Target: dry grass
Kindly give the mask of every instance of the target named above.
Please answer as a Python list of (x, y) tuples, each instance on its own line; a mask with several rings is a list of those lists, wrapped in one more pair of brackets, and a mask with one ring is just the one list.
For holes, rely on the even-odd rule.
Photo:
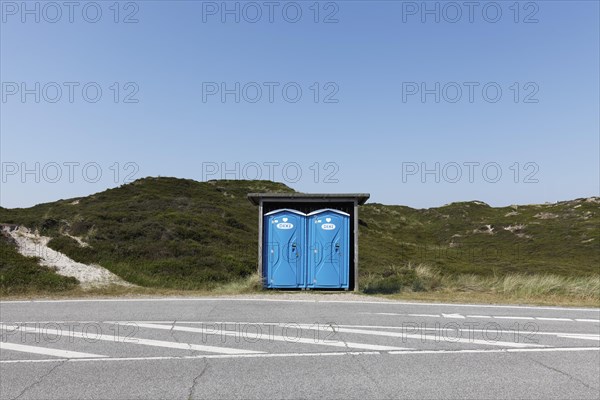
[[(515, 304), (581, 306), (600, 307), (600, 276), (584, 277), (566, 277), (548, 274), (529, 275), (521, 274), (511, 274), (503, 276), (481, 276), (470, 274), (445, 275), (434, 269), (424, 265), (410, 265), (406, 267), (390, 267), (387, 278), (379, 278), (384, 280), (401, 276), (399, 289), (385, 294), (380, 292), (373, 294), (391, 299), (398, 299), (415, 301), (499, 304)], [(113, 286), (84, 290), (79, 288), (55, 293), (34, 292), (10, 296), (0, 296), (4, 300), (13, 299), (95, 297), (198, 296), (213, 296), (260, 293), (277, 296), (278, 292), (262, 291), (260, 278), (256, 273), (248, 277), (218, 285), (206, 290), (190, 290)], [(376, 277), (368, 276), (361, 281), (362, 288)]]
[(217, 286), (215, 289), (211, 290), (211, 293), (216, 294), (240, 294), (255, 293), (262, 290), (262, 284), (261, 279), (257, 273), (251, 275), (246, 278), (239, 279)]
[(441, 278), (442, 286), (445, 290), (483, 292), (527, 299), (532, 297), (551, 296), (563, 296), (583, 299), (581, 300), (597, 299), (600, 295), (600, 277), (566, 277), (548, 274), (527, 275), (519, 274), (509, 274), (504, 276), (490, 277), (482, 277), (468, 274), (466, 275), (455, 275)]
[(180, 296), (185, 297), (213, 296), (257, 293), (262, 290), (260, 279), (257, 273), (244, 278), (241, 278), (230, 282), (217, 285), (209, 289), (199, 290), (168, 289), (162, 288), (153, 288), (137, 286), (127, 287), (120, 285), (115, 285), (83, 289), (80, 286), (74, 289), (58, 292), (54, 292), (33, 290), (12, 295), (0, 295), (0, 299), (4, 300), (19, 299), (54, 299), (79, 297), (83, 298), (96, 297), (94, 298), (118, 297)]
[[(549, 274), (509, 274), (501, 276), (482, 276), (471, 274), (458, 274), (444, 275), (434, 269), (424, 265), (412, 266), (407, 266), (414, 271), (415, 279), (418, 284), (413, 283), (391, 296), (397, 298), (423, 300), (456, 301), (498, 303), (518, 303), (568, 305), (600, 306), (600, 276), (576, 277), (567, 277)], [(412, 287), (419, 287), (417, 292)]]

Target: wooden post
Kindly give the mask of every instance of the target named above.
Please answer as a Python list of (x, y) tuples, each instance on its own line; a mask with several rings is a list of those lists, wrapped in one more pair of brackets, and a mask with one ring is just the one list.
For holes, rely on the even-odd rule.
[(358, 211), (358, 202), (356, 198), (354, 200), (354, 260), (354, 290), (356, 293), (359, 289), (358, 278), (358, 245), (359, 227), (358, 218), (359, 220)]
[(258, 272), (259, 276), (264, 288), (263, 273), (263, 262), (262, 258), (263, 250), (263, 202), (261, 198), (259, 202), (259, 206), (258, 219), (259, 217), (258, 226)]

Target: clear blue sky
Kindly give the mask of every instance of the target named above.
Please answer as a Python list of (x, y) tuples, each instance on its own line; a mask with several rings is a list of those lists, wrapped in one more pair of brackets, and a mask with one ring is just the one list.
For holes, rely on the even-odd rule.
[[(196, 179), (256, 177), (258, 164), (262, 177), (286, 182), (297, 190), (311, 192), (371, 192), (372, 201), (421, 207), (439, 206), (450, 202), (476, 199), (495, 205), (550, 202), (600, 194), (599, 1), (575, 1), (503, 2), (474, 2), (471, 9), (462, 2), (343, 1), (331, 2), (260, 2), (143, 1), (118, 3), (118, 13), (113, 1), (79, 2), (71, 9), (59, 3), (19, 2), (2, 1), (0, 65), (2, 86), (1, 117), (2, 207), (23, 207), (54, 200), (91, 194), (123, 183), (127, 177), (168, 176)], [(221, 82), (230, 92), (222, 99)], [(94, 103), (98, 86), (103, 94)], [(303, 94), (294, 102), (298, 86)], [(224, 13), (223, 7), (240, 12)]]

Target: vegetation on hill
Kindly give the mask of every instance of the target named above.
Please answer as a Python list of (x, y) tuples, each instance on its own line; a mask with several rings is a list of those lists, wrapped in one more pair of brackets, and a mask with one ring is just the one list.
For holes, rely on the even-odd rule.
[[(251, 277), (256, 270), (257, 250), (257, 209), (248, 202), (246, 195), (251, 192), (294, 192), (285, 185), (268, 181), (217, 181), (201, 182), (172, 178), (145, 178), (123, 186), (82, 198), (56, 201), (24, 209), (0, 209), (0, 222), (23, 225), (53, 238), (48, 245), (80, 262), (100, 264), (131, 283), (146, 287), (174, 289), (209, 289), (225, 283)], [(416, 292), (437, 290), (475, 283), (486, 290), (497, 290), (511, 285), (504, 280), (511, 277), (549, 277), (545, 282), (555, 279), (580, 287), (569, 280), (576, 278), (597, 280), (600, 275), (600, 199), (590, 198), (550, 204), (493, 208), (481, 202), (463, 202), (430, 209), (413, 209), (408, 207), (367, 204), (360, 209), (360, 281), (366, 292), (381, 293), (405, 290)], [(5, 276), (18, 265), (13, 255), (0, 265), (0, 276)], [(84, 247), (72, 237), (78, 238), (90, 245)], [(594, 290), (593, 285), (584, 290), (588, 294)]]
[(6, 295), (30, 293), (50, 293), (63, 291), (73, 289), (77, 286), (78, 282), (75, 278), (62, 276), (55, 273), (51, 270), (38, 264), (38, 259), (31, 257), (25, 257), (18, 253), (14, 244), (6, 237), (0, 234), (0, 294)]
[[(267, 181), (222, 181), (200, 182), (182, 179), (164, 178), (145, 178), (123, 186), (79, 199), (62, 200), (25, 209), (0, 210), (0, 222), (15, 223), (39, 230), (42, 235), (54, 237), (48, 245), (79, 262), (100, 264), (129, 282), (142, 286), (184, 289), (200, 289), (213, 284), (247, 276), (256, 271), (257, 245), (257, 209), (247, 201), (247, 193), (254, 191), (283, 192), (292, 190), (284, 185)], [(83, 247), (75, 240), (65, 234), (79, 238), (90, 245)]]
[(466, 273), (490, 276), (511, 273), (549, 273), (566, 276), (596, 275), (600, 273), (600, 198), (589, 198), (543, 205), (516, 206), (493, 208), (482, 202), (463, 202), (430, 209), (412, 209), (408, 207), (370, 204), (361, 209), (360, 250), (361, 266), (366, 265), (366, 273), (391, 265), (426, 264), (435, 268), (444, 274), (457, 273)]

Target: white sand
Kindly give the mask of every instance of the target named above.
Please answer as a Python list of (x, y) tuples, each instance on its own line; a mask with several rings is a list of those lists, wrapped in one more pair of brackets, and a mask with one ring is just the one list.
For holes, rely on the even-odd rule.
[(19, 253), (28, 257), (40, 257), (40, 265), (51, 268), (61, 275), (66, 276), (74, 277), (79, 280), (83, 288), (99, 287), (113, 285), (133, 286), (106, 269), (98, 265), (90, 265), (77, 262), (71, 259), (64, 254), (47, 247), (50, 237), (40, 236), (38, 232), (32, 232), (26, 228), (21, 226), (16, 229), (11, 230), (5, 226), (4, 231), (7, 233), (16, 241)]

